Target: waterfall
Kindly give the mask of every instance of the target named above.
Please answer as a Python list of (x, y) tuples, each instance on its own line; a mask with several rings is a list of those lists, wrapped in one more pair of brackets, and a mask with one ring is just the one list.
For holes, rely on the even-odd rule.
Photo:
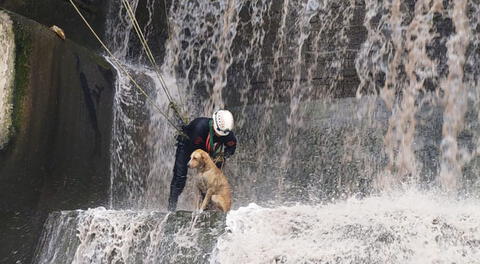
[(469, 153), (466, 149), (462, 149), (456, 141), (456, 139), (464, 126), (468, 103), (467, 87), (464, 83), (464, 68), (467, 49), (470, 43), (471, 31), (467, 15), (467, 1), (455, 1), (451, 12), (456, 32), (446, 43), (447, 49), (447, 63), (449, 70), (447, 77), (440, 83), (441, 88), (445, 93), (442, 100), (445, 107), (444, 114), (444, 120), (442, 132), (443, 139), (441, 144), (442, 152), (442, 160), (439, 180), (444, 189), (456, 191), (462, 174), (462, 170), (469, 157)]
[[(302, 174), (295, 163), (299, 160), (291, 157), (303, 152), (304, 144), (298, 142), (298, 134), (313, 127), (302, 121), (304, 116), (315, 107), (316, 101), (341, 96), (336, 87), (347, 87), (343, 80), (349, 78), (346, 71), (354, 65), (352, 55), (359, 45), (358, 40), (353, 41), (346, 36), (354, 22), (359, 20), (358, 12), (362, 9), (353, 1), (257, 1), (230, 1), (222, 3), (201, 0), (194, 3), (179, 1), (172, 4), (169, 15), (169, 25), (171, 36), (166, 45), (167, 51), (163, 67), (175, 80), (178, 87), (187, 94), (190, 116), (209, 116), (213, 110), (224, 106), (234, 112), (240, 144), (240, 149), (226, 169), (229, 174), (235, 175), (237, 192), (249, 200), (264, 199), (256, 194), (260, 192), (271, 200), (284, 200), (286, 195), (294, 189), (301, 190), (306, 183), (300, 187), (297, 182), (291, 182), (292, 172)], [(267, 190), (254, 189), (242, 183), (255, 181), (269, 186)], [(158, 154), (150, 175), (162, 172), (156, 164), (169, 158)], [(190, 208), (192, 198), (180, 196), (180, 208)], [(169, 187), (165, 181), (154, 184), (158, 198), (160, 191)], [(280, 108), (287, 103), (288, 113), (279, 114)], [(275, 164), (276, 157), (281, 157), (281, 164)], [(329, 36), (332, 41), (326, 41), (325, 36)], [(319, 190), (313, 187), (311, 193)], [(187, 185), (187, 193), (192, 193)], [(290, 22), (289, 17), (295, 18)]]
[[(379, 95), (392, 113), (388, 123), (388, 129), (384, 139), (385, 149), (388, 156), (388, 165), (375, 181), (378, 189), (389, 189), (404, 186), (415, 186), (420, 184), (438, 182), (438, 186), (448, 191), (462, 190), (471, 184), (461, 178), (477, 170), (471, 167), (477, 154), (479, 133), (472, 127), (478, 126), (478, 66), (473, 66), (472, 59), (477, 56), (478, 38), (471, 32), (478, 29), (477, 13), (479, 5), (468, 1), (447, 2), (426, 0), (417, 2), (391, 1), (366, 1), (366, 15), (364, 24), (368, 31), (368, 36), (357, 59), (357, 71), (361, 80), (358, 91), (358, 95), (371, 93)], [(441, 130), (430, 131), (430, 138), (421, 132), (440, 126)], [(430, 147), (429, 154), (424, 150)]]
[(0, 151), (8, 141), (10, 134), (10, 130), (12, 123), (12, 116), (13, 86), (14, 73), (15, 49), (14, 35), (11, 21), (7, 13), (0, 11), (0, 54), (3, 54), (0, 60)]
[[(114, 123), (112, 141), (112, 154), (110, 200), (111, 207), (123, 207), (127, 208), (140, 203), (136, 198), (136, 194), (142, 191), (144, 185), (143, 178), (139, 177), (145, 169), (146, 164), (142, 160), (144, 142), (142, 138), (138, 136), (141, 132), (147, 119), (146, 107), (140, 93), (130, 82), (127, 76), (121, 74), (117, 74), (116, 87), (116, 95), (114, 101)], [(135, 68), (128, 53), (132, 26), (126, 10), (121, 3), (111, 4), (107, 26), (107, 36), (109, 47), (112, 51), (115, 57), (122, 62), (124, 66), (131, 72)], [(136, 8), (138, 1), (129, 1), (133, 8)], [(117, 73), (121, 71), (117, 68)]]
[[(37, 263), (65, 262), (70, 263), (391, 263), (474, 263), (479, 258), (480, 222), (479, 208), (480, 94), (478, 84), (480, 68), (479, 4), (472, 1), (329, 0), (173, 1), (129, 1), (133, 8), (144, 15), (142, 27), (149, 39), (154, 39), (159, 30), (168, 31), (166, 43), (150, 42), (152, 49), (166, 49), (154, 52), (170, 92), (190, 119), (200, 116), (210, 116), (213, 110), (225, 107), (233, 112), (236, 123), (235, 132), (239, 141), (236, 154), (228, 160), (224, 171), (233, 187), (234, 209), (226, 215), (209, 213), (198, 215), (183, 211), (165, 214), (175, 153), (175, 131), (164, 118), (130, 83), (127, 77), (119, 73), (117, 77), (112, 150), (111, 207), (55, 213), (50, 215), (37, 251)], [(152, 67), (146, 63), (122, 4), (112, 2), (108, 33), (109, 45), (127, 70), (146, 90), (157, 106), (168, 111), (168, 102)], [(179, 200), (178, 209), (193, 210), (196, 190), (189, 180)], [(158, 16), (168, 17), (159, 29)]]
[[(116, 208), (145, 208), (152, 203), (146, 200), (147, 186), (149, 186), (148, 177), (150, 167), (149, 154), (150, 149), (154, 152), (158, 150), (157, 141), (152, 143), (150, 127), (154, 123), (158, 129), (173, 134), (171, 129), (166, 126), (163, 118), (147, 100), (140, 90), (135, 87), (127, 76), (117, 69), (118, 74), (116, 85), (117, 91), (115, 99), (114, 114), (113, 142), (112, 146), (111, 207)], [(157, 98), (156, 104), (163, 109), (167, 109), (168, 101), (164, 100), (163, 94), (158, 93), (161, 86), (151, 65), (145, 64), (143, 57), (145, 53), (136, 51), (136, 48), (142, 49), (132, 31), (132, 23), (124, 6), (120, 3), (111, 3), (107, 35), (109, 45), (113, 52), (115, 57), (120, 60), (129, 73), (151, 97)], [(150, 32), (149, 27), (151, 23), (155, 1), (148, 1), (147, 9), (149, 18), (143, 29), (147, 38)], [(135, 13), (138, 4), (138, 0), (128, 1)]]

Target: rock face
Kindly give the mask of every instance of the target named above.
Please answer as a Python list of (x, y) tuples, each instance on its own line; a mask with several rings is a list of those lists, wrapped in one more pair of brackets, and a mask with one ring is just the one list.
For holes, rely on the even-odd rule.
[(114, 73), (111, 67), (103, 58), (93, 54), (69, 40), (63, 41), (51, 30), (33, 21), (12, 13), (8, 13), (13, 23), (15, 39), (15, 77), (13, 93), (13, 110), (10, 142), (0, 152), (0, 252), (0, 263), (28, 263), (32, 255), (32, 250), (38, 238), (42, 224), (48, 213), (55, 210), (83, 208), (107, 203), (109, 182), (109, 169), (112, 114), (112, 103), (114, 92)]

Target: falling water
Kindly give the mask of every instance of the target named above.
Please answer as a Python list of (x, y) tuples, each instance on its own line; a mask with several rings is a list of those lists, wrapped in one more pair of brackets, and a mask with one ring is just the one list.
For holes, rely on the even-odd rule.
[[(317, 205), (275, 206), (268, 208), (252, 204), (230, 213), (227, 219), (227, 233), (219, 240), (212, 262), (273, 263), (477, 263), (479, 256), (478, 243), (480, 235), (478, 197), (479, 184), (478, 173), (478, 62), (472, 60), (478, 57), (478, 33), (473, 38), (472, 29), (478, 30), (478, 4), (465, 1), (366, 1), (365, 27), (369, 35), (357, 57), (357, 69), (360, 79), (357, 96), (364, 100), (371, 94), (378, 95), (384, 108), (376, 104), (377, 100), (370, 100), (364, 120), (374, 128), (383, 121), (373, 118), (380, 111), (388, 114), (382, 149), (378, 155), (386, 154), (387, 165), (377, 172), (374, 184), (381, 193), (364, 199), (353, 198)], [(436, 184), (448, 193), (413, 189), (425, 187), (424, 183), (435, 188)], [(458, 189), (471, 198), (451, 199)], [(352, 151), (363, 151), (359, 146), (355, 144)]]
[[(109, 47), (113, 52), (116, 58), (120, 60), (124, 60), (133, 59), (129, 55), (131, 47), (130, 45), (132, 29), (133, 26), (124, 5), (119, 0), (119, 3), (110, 4), (109, 11), (109, 18), (107, 21), (107, 36)], [(130, 0), (128, 1), (134, 12), (137, 8), (138, 4), (138, 0)]]
[(470, 43), (471, 33), (470, 27), (467, 15), (467, 0), (462, 1), (455, 1), (450, 12), (455, 29), (455, 35), (451, 36), (446, 44), (447, 48), (447, 63), (449, 71), (447, 77), (439, 84), (444, 93), (442, 100), (445, 108), (444, 113), (444, 120), (442, 133), (443, 137), (441, 145), (442, 155), (442, 160), (439, 180), (441, 185), (444, 189), (456, 191), (462, 175), (462, 170), (470, 154), (467, 150), (460, 147), (456, 140), (465, 125), (465, 117), (468, 105), (467, 96), (467, 87), (464, 83), (464, 68), (466, 57), (467, 48)]
[[(143, 94), (131, 82), (129, 78), (118, 68), (117, 73), (115, 102), (114, 107), (114, 121), (112, 150), (111, 181), (111, 207), (122, 208), (142, 207), (145, 190), (146, 180), (144, 175), (148, 174), (148, 159), (146, 159), (146, 150), (149, 121), (149, 108)], [(131, 41), (132, 23), (124, 6), (119, 2), (111, 4), (107, 35), (109, 46), (116, 58), (120, 60), (131, 76), (145, 89), (150, 92), (156, 89), (152, 84), (151, 78), (153, 71), (144, 65), (138, 63), (138, 59), (132, 53)], [(137, 8), (138, 0), (129, 1), (133, 11)]]
[[(236, 30), (239, 20), (238, 11), (242, 7), (241, 1), (220, 2), (202, 1), (197, 3), (175, 2), (170, 8), (168, 26), (170, 38), (166, 44), (167, 51), (161, 71), (168, 84), (168, 88), (182, 109), (189, 109), (187, 116), (203, 115), (223, 106), (222, 89), (226, 86), (227, 72), (233, 60), (231, 47), (236, 35)], [(112, 178), (113, 193), (121, 193), (122, 199), (138, 208), (165, 208), (169, 187), (174, 154), (175, 132), (165, 121), (163, 116), (150, 105), (139, 108), (143, 101), (127, 102), (133, 98), (139, 98), (136, 90), (126, 85), (129, 81), (125, 78), (125, 96), (116, 97), (122, 101), (117, 108), (119, 118), (117, 131), (123, 131), (114, 137), (118, 140), (115, 160), (122, 161), (113, 166), (115, 172)], [(167, 110), (167, 102), (164, 95), (160, 91), (159, 81), (151, 78), (150, 82), (143, 84), (149, 87), (157, 105)], [(114, 24), (121, 28), (125, 34), (113, 37), (112, 43), (126, 44), (125, 39), (129, 39), (129, 20), (122, 26), (125, 15), (121, 7), (118, 18)], [(196, 96), (202, 93), (211, 95), (209, 102), (200, 106)], [(143, 65), (130, 66), (133, 71), (142, 72), (146, 75), (151, 75)], [(191, 208), (191, 196), (179, 201), (179, 205), (184, 208)], [(128, 54), (129, 47), (120, 46), (119, 53), (124, 56)], [(188, 185), (186, 193), (192, 193)], [(154, 6), (155, 0), (148, 4)], [(185, 106), (184, 102), (192, 102)], [(148, 116), (141, 115), (148, 112)], [(153, 11), (149, 5), (148, 10)], [(118, 30), (113, 31), (118, 35)]]
[(234, 59), (232, 45), (237, 33), (237, 27), (240, 19), (238, 11), (242, 9), (244, 1), (233, 0), (217, 2), (203, 0), (194, 2), (178, 1), (172, 4), (169, 14), (170, 38), (167, 44), (167, 57), (163, 67), (171, 71), (170, 75), (175, 77), (178, 85), (190, 93), (208, 94), (208, 103), (204, 104), (192, 114), (210, 115), (214, 109), (224, 108), (222, 92), (227, 83), (227, 72)]
[[(366, 11), (364, 26), (367, 30), (367, 39), (359, 52), (356, 69), (360, 78), (359, 93), (378, 94), (391, 113), (384, 140), (385, 146), (377, 155), (385, 153), (388, 163), (385, 170), (377, 171), (383, 162), (381, 158), (373, 163), (369, 155), (352, 155), (345, 153), (342, 158), (351, 163), (360, 158), (369, 174), (379, 174), (375, 184), (379, 189), (388, 188), (402, 184), (415, 184), (428, 174), (437, 174), (416, 157), (422, 144), (418, 142), (418, 126), (424, 126), (416, 115), (426, 112), (425, 108), (439, 106), (440, 98), (430, 92), (432, 86), (440, 83), (445, 77), (445, 61), (432, 59), (432, 52), (445, 46), (448, 33), (438, 36), (430, 32), (440, 30), (439, 22), (446, 21), (438, 13), (442, 6), (437, 2), (420, 2), (416, 4), (402, 4), (398, 1), (386, 2), (368, 1), (364, 7), (353, 1), (331, 1), (273, 2), (252, 1), (247, 3), (228, 3), (221, 5), (210, 2), (189, 3), (178, 2), (171, 6), (169, 26), (172, 36), (167, 43), (167, 58), (163, 66), (189, 101), (196, 103), (189, 107), (190, 116), (209, 115), (213, 106), (242, 106), (235, 113), (240, 142), (245, 151), (239, 151), (227, 171), (237, 176), (238, 192), (248, 200), (262, 199), (257, 190), (250, 188), (249, 181), (262, 182), (270, 187), (262, 190), (262, 196), (281, 200), (294, 189), (310, 188), (308, 197), (322, 193), (322, 185), (314, 184), (321, 190), (290, 180), (306, 176), (301, 174), (289, 175), (298, 170), (295, 164), (307, 147), (299, 139), (303, 133), (311, 133), (309, 119), (318, 112), (311, 102), (340, 95), (346, 85), (344, 79), (355, 79), (348, 75), (350, 59), (356, 52), (356, 42), (347, 35), (357, 26), (360, 12)], [(170, 172), (162, 163), (171, 164), (171, 152), (153, 155), (149, 186), (155, 186), (149, 196), (158, 204), (165, 204), (166, 194), (163, 190), (168, 189), (168, 178), (155, 176)], [(364, 138), (366, 132), (357, 128), (345, 137), (350, 151), (365, 152), (364, 148), (370, 141)], [(351, 122), (365, 122), (361, 119), (372, 119), (371, 114), (355, 116)], [(283, 119), (279, 116), (281, 105), (286, 102), (288, 107)], [(340, 192), (346, 181), (356, 180), (352, 177), (338, 181)], [(378, 121), (368, 124), (381, 130), (384, 123)], [(170, 142), (170, 138), (154, 137), (154, 142)], [(309, 182), (319, 181), (315, 168)], [(187, 208), (191, 197), (186, 197), (181, 201)], [(293, 22), (287, 24), (286, 17), (296, 17)], [(275, 157), (283, 157), (280, 164), (276, 164)], [(164, 131), (153, 126), (150, 132)], [(257, 113), (251, 113), (252, 106), (256, 104)], [(232, 5), (237, 6), (237, 11), (229, 12)], [(379, 112), (373, 102), (369, 108)], [(429, 23), (434, 17), (439, 23)], [(224, 82), (227, 75), (230, 81)]]
[[(400, 184), (410, 186), (425, 182), (425, 176), (429, 182), (438, 180), (442, 188), (453, 191), (459, 189), (458, 183), (462, 180), (462, 169), (474, 158), (477, 144), (478, 133), (470, 129), (477, 124), (478, 117), (466, 115), (478, 106), (478, 80), (475, 76), (475, 67), (465, 63), (467, 57), (476, 56), (474, 47), (478, 47), (478, 38), (472, 38), (471, 28), (478, 30), (476, 14), (479, 5), (465, 1), (448, 2), (428, 0), (415, 2), (395, 1), (366, 1), (367, 14), (364, 24), (368, 31), (368, 38), (358, 56), (357, 70), (362, 81), (357, 92), (379, 94), (391, 113), (384, 143), (389, 162), (384, 172), (380, 173), (377, 182), (378, 189), (395, 188)], [(441, 135), (427, 137), (421, 134), (429, 126), (442, 126)], [(429, 157), (420, 157), (427, 147), (432, 148), (428, 153)], [(467, 66), (472, 70), (466, 72)], [(432, 133), (437, 134), (438, 129)]]
[[(295, 43), (296, 51), (294, 51), (295, 57), (293, 58), (294, 64), (293, 74), (294, 78), (292, 86), (289, 90), (290, 106), (290, 113), (286, 120), (288, 127), (298, 127), (302, 125), (302, 114), (299, 110), (300, 102), (303, 99), (301, 95), (308, 96), (309, 93), (301, 93), (306, 88), (307, 92), (309, 87), (303, 87), (301, 82), (302, 74), (302, 62), (305, 60), (303, 52), (302, 54), (303, 47), (311, 32), (311, 19), (317, 15), (319, 9), (322, 8), (317, 0), (312, 0), (303, 4), (298, 15), (300, 19), (298, 20), (299, 28), (299, 36), (296, 37), (297, 43)], [(289, 156), (292, 150), (292, 145), (286, 144), (287, 146), (281, 161), (281, 166), (285, 168), (290, 158)], [(293, 133), (292, 129), (288, 129), (285, 139), (288, 140), (297, 135), (292, 135)], [(284, 26), (286, 17), (288, 12), (286, 12), (282, 17), (282, 26)], [(288, 6), (288, 1), (285, 2)]]
[[(175, 80), (177, 85), (188, 94), (188, 101), (195, 103), (189, 109), (191, 116), (209, 116), (213, 109), (225, 106), (234, 111), (240, 143), (238, 152), (226, 170), (235, 176), (237, 191), (249, 199), (260, 199), (249, 185), (251, 181), (268, 181), (269, 189), (261, 194), (273, 199), (280, 199), (291, 190), (286, 178), (297, 153), (303, 152), (303, 144), (298, 142), (298, 135), (308, 129), (302, 119), (315, 103), (303, 104), (309, 101), (335, 97), (343, 94), (335, 88), (348, 89), (343, 78), (348, 78), (347, 69), (353, 66), (353, 56), (357, 43), (353, 43), (347, 36), (360, 10), (353, 1), (259, 1), (232, 1), (222, 4), (209, 1), (201, 1), (194, 4), (184, 1), (176, 2), (172, 5), (169, 16), (171, 36), (167, 43), (167, 58), (163, 66)], [(278, 110), (287, 103), (287, 112), (282, 116), (284, 110)], [(282, 164), (276, 164), (276, 157), (282, 157)], [(165, 156), (157, 156), (159, 163), (163, 162)], [(159, 166), (153, 166), (157, 172)], [(289, 17), (296, 18), (289, 22)]]
[(2, 56), (0, 59), (0, 149), (2, 149), (7, 142), (10, 134), (12, 106), (12, 95), (14, 71), (15, 49), (14, 35), (11, 21), (8, 15), (0, 10), (0, 53)]
[[(144, 208), (162, 209), (166, 208), (168, 199), (170, 182), (174, 163), (175, 153), (176, 131), (171, 125), (165, 122), (165, 118), (161, 114), (150, 106), (150, 120), (148, 140), (148, 150), (150, 154), (149, 167), (149, 171), (146, 180), (145, 192), (140, 195), (144, 198)], [(164, 78), (168, 87), (171, 91), (174, 98), (179, 98), (178, 89), (176, 83), (172, 77), (168, 75), (168, 72), (164, 72)], [(168, 101), (161, 91), (157, 91), (155, 103), (164, 109), (168, 109)], [(151, 77), (154, 82), (154, 87), (161, 87), (159, 82), (154, 76), (152, 71)], [(189, 184), (187, 193), (194, 193)], [(187, 203), (184, 208), (192, 208), (191, 203)], [(192, 201), (192, 197), (189, 196), (189, 201)]]
[[(166, 45), (167, 49), (165, 61), (162, 67), (164, 74), (171, 80), (176, 80), (170, 84), (170, 91), (178, 90), (179, 97), (186, 101), (190, 102), (187, 107), (189, 116), (211, 116), (212, 110), (225, 107), (223, 92), (227, 84), (227, 77), (229, 69), (233, 63), (238, 62), (245, 64), (252, 54), (257, 51), (253, 48), (262, 42), (265, 34), (262, 23), (269, 8), (267, 2), (255, 1), (251, 2), (252, 20), (252, 25), (255, 29), (255, 37), (250, 41), (250, 45), (237, 56), (238, 51), (234, 46), (234, 40), (241, 37), (237, 35), (237, 29), (247, 24), (239, 14), (242, 8), (247, 8), (244, 1), (230, 1), (224, 2), (200, 1), (193, 3), (184, 1), (172, 3), (169, 13), (169, 30), (171, 34)], [(172, 133), (162, 128), (164, 121), (162, 116), (154, 117), (151, 128), (152, 148), (155, 153), (152, 160), (148, 188), (148, 201), (165, 208), (167, 199), (173, 162), (174, 152)], [(179, 208), (192, 209), (194, 189), (189, 181), (185, 190), (179, 201)]]

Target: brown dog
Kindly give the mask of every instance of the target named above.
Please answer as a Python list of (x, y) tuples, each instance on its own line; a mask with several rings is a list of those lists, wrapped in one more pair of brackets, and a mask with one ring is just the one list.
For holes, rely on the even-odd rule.
[(231, 188), (224, 174), (214, 163), (208, 154), (204, 150), (198, 149), (191, 154), (191, 158), (188, 164), (189, 168), (196, 168), (198, 173), (196, 177), (196, 185), (201, 195), (205, 195), (202, 202), (198, 204), (200, 210), (205, 210), (211, 201), (213, 205), (224, 212), (229, 211), (231, 207)]

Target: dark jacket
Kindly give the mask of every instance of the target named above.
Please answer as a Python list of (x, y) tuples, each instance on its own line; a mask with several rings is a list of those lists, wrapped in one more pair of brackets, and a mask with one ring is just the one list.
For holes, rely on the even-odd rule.
[(184, 133), (189, 137), (184, 142), (187, 148), (192, 152), (197, 149), (201, 149), (207, 152), (213, 157), (215, 156), (215, 150), (217, 150), (223, 146), (224, 148), (224, 156), (227, 158), (231, 156), (235, 153), (237, 142), (237, 140), (233, 132), (231, 132), (226, 136), (218, 136), (213, 133), (213, 141), (214, 145), (213, 150), (210, 144), (210, 128), (209, 123), (214, 120), (211, 118), (200, 117), (202, 118), (197, 118), (192, 121), (186, 126), (183, 129)]

